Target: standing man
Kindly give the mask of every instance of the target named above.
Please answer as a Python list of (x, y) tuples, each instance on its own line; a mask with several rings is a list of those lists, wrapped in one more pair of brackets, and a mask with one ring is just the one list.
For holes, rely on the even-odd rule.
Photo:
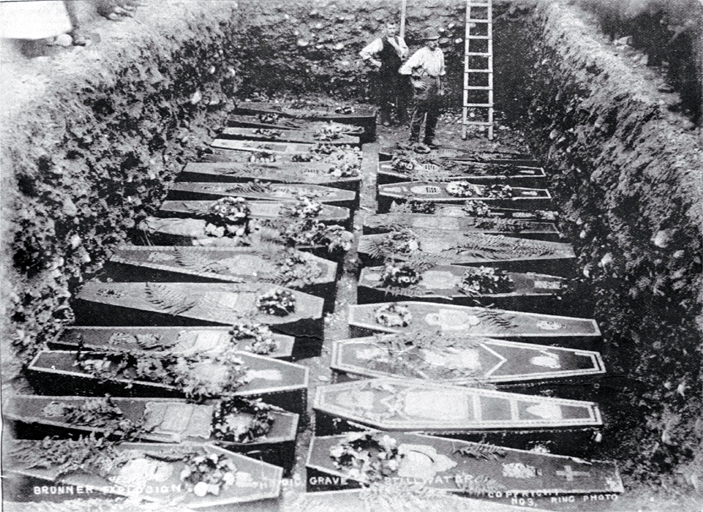
[(443, 53), (439, 46), (439, 33), (431, 28), (426, 34), (426, 45), (411, 56), (405, 64), (401, 66), (399, 73), (403, 75), (410, 75), (414, 91), (414, 98), (415, 102), (411, 122), (410, 144), (415, 144), (419, 143), (420, 132), (423, 119), (426, 115), (425, 135), (423, 141), (431, 149), (438, 148), (434, 143), (435, 130), (439, 115), (444, 92), (443, 78), (446, 73)]
[(395, 112), (400, 122), (404, 124), (407, 120), (407, 82), (405, 77), (399, 75), (398, 71), (409, 50), (403, 38), (398, 35), (398, 28), (395, 22), (386, 22), (384, 31), (384, 35), (376, 39), (366, 46), (360, 53), (361, 58), (377, 70), (376, 76), (373, 81), (381, 117), (381, 122), (386, 126), (390, 125), (391, 113), (395, 106)]

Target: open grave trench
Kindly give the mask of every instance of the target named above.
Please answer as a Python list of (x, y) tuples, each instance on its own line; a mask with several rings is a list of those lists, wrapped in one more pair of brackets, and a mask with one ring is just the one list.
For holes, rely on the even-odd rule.
[[(621, 53), (585, 22), (579, 9), (560, 3), (496, 3), (495, 42), (497, 137), (492, 143), (477, 131), (461, 142), (459, 122), (465, 3), (436, 0), (409, 7), (407, 40), (412, 49), (420, 46), (420, 35), (429, 25), (441, 29), (448, 70), (448, 110), (440, 122), (439, 144), (475, 151), (529, 152), (544, 163), (561, 216), (560, 229), (575, 248), (579, 266), (570, 291), (582, 300), (580, 316), (594, 316), (601, 330), (607, 376), (576, 392), (600, 404), (606, 428), (592, 458), (617, 461), (627, 490), (618, 501), (586, 503), (558, 503), (558, 509), (587, 510), (682, 510), (694, 509), (701, 475), (701, 294), (702, 158), (699, 140), (667, 106), (677, 102), (676, 94), (658, 92), (662, 78)], [(157, 211), (184, 164), (209, 157), (211, 144), (236, 102), (247, 98), (365, 103), (369, 98), (368, 74), (358, 61), (358, 51), (374, 36), (381, 21), (399, 14), (396, 6), (379, 0), (360, 2), (241, 2), (237, 5), (167, 4), (172, 17), (162, 18), (156, 10), (144, 12), (149, 28), (132, 32), (129, 45), (109, 49), (99, 58), (88, 58), (81, 72), (57, 66), (51, 84), (30, 94), (13, 114), (12, 128), (4, 133), (3, 167), (15, 172), (2, 178), (8, 216), (5, 277), (8, 282), (8, 321), (3, 339), (3, 393), (31, 392), (23, 377), (24, 367), (42, 344), (73, 323), (72, 298), (87, 281), (99, 275), (117, 244), (145, 242), (139, 223)], [(334, 312), (325, 318), (325, 341), (321, 356), (297, 361), (311, 368), (308, 410), (316, 386), (330, 384), (330, 342), (348, 337), (347, 310), (356, 300), (358, 261), (353, 248), (344, 260)], [(375, 175), (378, 149), (406, 139), (405, 129), (378, 127), (378, 142), (364, 146), (361, 195), (353, 232), (357, 240), (363, 217), (375, 211)], [(297, 461), (279, 508), (304, 510), (296, 483), (305, 480), (305, 457), (313, 429), (298, 433)]]

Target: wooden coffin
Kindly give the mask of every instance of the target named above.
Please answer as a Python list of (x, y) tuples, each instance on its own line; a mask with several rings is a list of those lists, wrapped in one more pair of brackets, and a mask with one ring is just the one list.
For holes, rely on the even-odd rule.
[(385, 214), (366, 215), (363, 220), (363, 234), (376, 234), (388, 232), (394, 228), (421, 229), (447, 231), (476, 232), (482, 233), (554, 241), (561, 240), (561, 235), (555, 223), (551, 222), (505, 218), (458, 216), (440, 216), (435, 214), (389, 213)]
[(212, 141), (210, 145), (215, 148), (239, 152), (272, 153), (279, 155), (305, 155), (309, 154), (313, 144), (286, 142), (252, 141), (227, 139), (219, 138)]
[(604, 374), (605, 368), (601, 355), (597, 352), (479, 337), (468, 339), (447, 338), (437, 334), (429, 347), (404, 344), (409, 337), (389, 335), (381, 337), (368, 337), (334, 341), (330, 367), (339, 374), (338, 381), (360, 378), (392, 377), (429, 380), (454, 385), (470, 385), (482, 382), (509, 387), (521, 386), (528, 392), (530, 387), (539, 384), (559, 382), (582, 382)]
[[(443, 147), (433, 151), (428, 155), (434, 158), (438, 158), (456, 161), (477, 163), (520, 166), (535, 167), (540, 167), (541, 163), (528, 154), (513, 152), (494, 152), (486, 151), (478, 152), (457, 148)], [(402, 150), (390, 147), (384, 147), (379, 150), (379, 156), (382, 161), (391, 159)]]
[[(504, 272), (490, 267), (470, 268), (454, 265), (437, 265), (428, 270), (418, 271), (420, 282), (404, 287), (386, 285), (383, 280), (385, 267), (367, 267), (362, 270), (359, 278), (357, 295), (359, 304), (411, 299), (412, 300), (447, 303), (458, 305), (491, 305), (504, 309), (548, 313), (558, 310), (560, 303), (558, 295), (566, 289), (566, 280), (560, 277), (542, 274), (530, 273)], [(504, 284), (502, 288), (494, 288), (494, 291), (477, 288), (461, 288), (465, 273), (482, 272), (492, 276), (502, 276)], [(404, 268), (400, 265), (394, 268)]]
[(217, 199), (225, 196), (242, 197), (249, 200), (295, 201), (301, 195), (308, 196), (320, 203), (347, 208), (354, 208), (357, 202), (356, 193), (352, 191), (318, 185), (293, 183), (289, 184), (259, 182), (255, 183), (198, 182), (176, 182), (169, 187), (169, 195), (170, 199), (189, 200)]
[(269, 282), (300, 290), (324, 298), (329, 310), (333, 305), (336, 289), (337, 263), (300, 251), (282, 249), (273, 254), (270, 247), (266, 252), (249, 247), (190, 247), (168, 246), (120, 246), (115, 249), (107, 267), (108, 273), (115, 281), (184, 282)]
[(332, 121), (337, 123), (357, 125), (363, 127), (365, 131), (365, 142), (375, 139), (376, 127), (376, 108), (353, 106), (352, 107), (331, 105), (317, 106), (306, 106), (302, 108), (270, 102), (239, 102), (232, 113), (238, 115), (248, 115), (275, 114), (281, 117), (299, 120), (322, 121)]
[[(493, 445), (461, 441), (419, 434), (370, 432), (366, 434), (313, 437), (307, 459), (307, 491), (316, 491), (352, 489), (378, 482), (389, 485), (423, 485), (433, 489), (460, 494), (481, 494), (476, 492), (481, 486), (491, 498), (509, 498), (513, 496), (540, 496), (548, 504), (552, 495), (623, 494), (624, 489), (616, 464), (612, 462), (584, 460), (566, 456), (538, 453)], [(351, 446), (361, 448), (360, 452), (369, 457), (370, 463), (385, 467), (387, 475), (371, 472), (351, 471), (352, 464), (339, 462), (330, 455)], [(389, 459), (397, 465), (388, 466)]]
[(336, 176), (333, 170), (333, 164), (320, 162), (287, 162), (267, 164), (253, 164), (243, 161), (227, 161), (225, 162), (204, 162), (188, 163), (179, 175), (179, 179), (185, 181), (199, 181), (230, 182), (237, 183), (248, 182), (258, 179), (270, 182), (289, 184), (290, 183), (312, 184), (355, 191), (359, 191), (361, 179), (357, 171), (349, 171), (347, 176), (343, 176), (338, 171)]
[[(203, 219), (192, 219), (170, 218), (147, 217), (138, 226), (142, 233), (141, 239), (146, 245), (217, 247), (259, 247), (278, 246), (274, 240), (266, 240), (262, 241), (260, 237), (252, 236), (252, 243), (247, 242), (243, 244), (241, 239), (224, 236), (220, 237), (212, 236), (207, 229), (207, 221)], [(344, 255), (344, 251), (334, 250), (330, 251), (326, 245), (304, 245), (296, 244), (295, 249), (311, 253), (324, 259), (337, 261), (340, 265)], [(282, 239), (280, 247), (285, 248)]]
[(538, 272), (566, 276), (572, 275), (575, 261), (575, 254), (570, 244), (481, 233), (443, 230), (412, 229), (413, 238), (418, 245), (417, 249), (392, 242), (399, 237), (391, 233), (360, 236), (358, 251), (361, 261), (367, 266), (382, 264), (387, 257), (401, 261), (418, 256), (428, 257), (438, 264), (469, 265), (490, 265), (517, 272)]
[[(394, 303), (351, 305), (349, 311), (349, 324), (356, 336), (363, 336), (375, 333), (442, 332), (453, 335), (472, 337), (488, 337), (569, 346), (581, 349), (588, 349), (600, 341), (601, 333), (595, 320), (591, 319), (520, 312), (488, 308), (449, 305), (426, 302), (406, 301)], [(382, 320), (383, 316), (389, 320)]]
[[(207, 216), (213, 201), (185, 201), (165, 200), (158, 211), (156, 216), (165, 217), (192, 218), (198, 218)], [(286, 209), (294, 206), (296, 201), (247, 201), (251, 214), (252, 219), (272, 220), (285, 219)], [(336, 224), (347, 226), (351, 223), (350, 209), (323, 204), (317, 219), (326, 224)]]
[(360, 137), (337, 133), (330, 137), (325, 137), (320, 133), (315, 131), (293, 130), (286, 130), (262, 128), (226, 127), (219, 136), (220, 139), (226, 139), (256, 141), (267, 141), (301, 143), (306, 144), (325, 143), (335, 145), (360, 145)]
[(48, 348), (56, 350), (76, 350), (79, 346), (94, 350), (126, 350), (167, 351), (174, 354), (212, 354), (219, 353), (235, 344), (237, 350), (255, 353), (276, 359), (289, 360), (293, 357), (295, 341), (295, 337), (272, 333), (272, 337), (275, 342), (270, 352), (255, 351), (252, 347), (253, 337), (235, 340), (230, 333), (231, 327), (185, 328), (176, 326), (146, 327), (123, 326), (119, 327), (73, 327), (65, 328), (56, 339), (47, 342)]
[(261, 283), (150, 283), (146, 282), (116, 283), (88, 282), (80, 290), (73, 305), (78, 323), (82, 325), (226, 325), (230, 326), (234, 323), (254, 322), (270, 326), (273, 331), (301, 338), (320, 340), (323, 336), (323, 299), (294, 290), (287, 290), (295, 299), (295, 310), (285, 315), (267, 314), (257, 308), (257, 300), (272, 291), (284, 292), (288, 289)]
[(263, 113), (258, 115), (233, 114), (228, 117), (227, 122), (228, 126), (236, 127), (287, 130), (312, 131), (326, 130), (338, 132), (346, 135), (357, 136), (361, 137), (361, 142), (371, 142), (374, 138), (368, 136), (364, 127), (360, 125), (347, 124), (331, 121), (313, 121), (299, 118), (297, 119), (281, 116), (277, 114), (267, 114)]
[[(97, 498), (129, 497), (134, 500), (159, 504), (170, 510), (174, 503), (187, 509), (203, 509), (229, 507), (246, 504), (247, 510), (258, 502), (272, 506), (280, 495), (282, 468), (213, 446), (186, 446), (170, 444), (125, 443), (114, 446), (118, 453), (124, 454), (122, 464), (116, 465), (108, 475), (76, 471), (65, 473), (58, 467), (40, 468), (21, 467), (21, 462), (14, 461), (8, 469), (13, 481), (5, 497), (9, 501), (50, 501), (87, 499), (93, 507)], [(235, 479), (233, 485), (222, 487), (217, 495), (210, 493), (199, 497), (181, 481), (181, 474), (186, 466), (182, 459), (191, 454), (217, 456), (218, 460), (228, 459), (236, 468)], [(25, 445), (33, 443), (37, 452), (41, 453), (40, 441), (21, 441)]]
[[(525, 221), (556, 222), (559, 217), (558, 212), (551, 210), (532, 210), (532, 211), (517, 209), (490, 207), (487, 218)], [(473, 217), (466, 212), (465, 206), (459, 206), (441, 203), (436, 205), (434, 214), (438, 216), (449, 217)]]
[(439, 182), (405, 182), (382, 185), (378, 186), (378, 213), (385, 213), (389, 211), (393, 203), (401, 204), (410, 201), (463, 205), (467, 201), (482, 201), (489, 205), (529, 209), (541, 209), (550, 207), (552, 200), (549, 190), (517, 187), (512, 187), (512, 197), (494, 197), (490, 192), (490, 186), (472, 184), (473, 195), (469, 197), (463, 196), (459, 197), (450, 193), (451, 187), (457, 187), (465, 181), (453, 181), (440, 183)]
[(334, 435), (345, 431), (368, 427), (393, 432), (416, 432), (453, 436), (468, 440), (486, 440), (493, 443), (520, 448), (528, 448), (545, 442), (556, 451), (563, 448), (582, 453), (591, 448), (602, 423), (600, 411), (594, 402), (509, 393), (487, 389), (461, 387), (432, 383), (425, 380), (391, 379), (386, 378), (350, 382), (317, 387), (313, 407), (316, 413), (316, 435)]
[[(181, 398), (186, 395), (182, 390), (175, 386), (132, 378), (127, 378), (123, 372), (116, 377), (99, 378), (78, 366), (79, 356), (78, 351), (64, 351), (42, 350), (32, 360), (27, 369), (27, 378), (38, 393), (43, 395), (90, 396), (142, 397)], [(236, 389), (230, 396), (250, 399), (261, 398), (266, 402), (297, 414), (303, 414), (306, 406), (308, 383), (308, 369), (300, 365), (240, 351), (238, 355), (246, 368), (249, 382)], [(203, 371), (219, 372), (223, 364), (206, 359), (203, 365)], [(105, 360), (105, 352), (96, 352), (84, 354), (87, 359), (98, 363)], [(113, 369), (117, 363), (112, 359), (101, 366), (106, 371)], [(126, 369), (127, 375), (133, 374), (132, 369)], [(115, 355), (114, 350), (110, 355)]]
[[(141, 398), (109, 398), (109, 404), (121, 410), (120, 420), (129, 420), (135, 425), (144, 425), (144, 430), (137, 435), (140, 441), (175, 443), (211, 443), (290, 470), (295, 461), (294, 455), (299, 415), (275, 409), (270, 410), (269, 414), (273, 421), (267, 434), (238, 441), (233, 437), (218, 436), (213, 425), (216, 421), (215, 412), (221, 406), (219, 401), (209, 404), (196, 404), (177, 399)], [(42, 439), (47, 436), (57, 436), (62, 437), (105, 433), (106, 424), (91, 424), (66, 416), (68, 407), (78, 410), (96, 399), (83, 397), (59, 396), (24, 396), (11, 396), (4, 404), (4, 419), (13, 423), (16, 439)], [(245, 424), (253, 418), (253, 414), (243, 412), (231, 414), (231, 422)]]
[(506, 183), (517, 186), (542, 188), (546, 183), (546, 175), (543, 167), (533, 167), (465, 162), (452, 162), (450, 166), (446, 161), (443, 165), (431, 164), (425, 164), (418, 162), (403, 162), (396, 165), (387, 161), (381, 161), (378, 166), (377, 185), (413, 181), (425, 181), (429, 179), (435, 181), (446, 181), (467, 180), (473, 183)]

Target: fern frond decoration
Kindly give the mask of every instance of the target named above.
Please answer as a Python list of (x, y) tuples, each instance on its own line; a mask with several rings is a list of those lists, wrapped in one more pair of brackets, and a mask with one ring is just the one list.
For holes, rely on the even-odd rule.
[(176, 316), (185, 313), (197, 305), (197, 300), (190, 297), (178, 289), (160, 284), (146, 282), (145, 285), (145, 293), (148, 301), (158, 308), (169, 314)]
[(394, 296), (400, 296), (404, 297), (413, 298), (421, 297), (429, 293), (424, 289), (416, 285), (407, 287), (393, 286), (387, 286), (378, 289), (387, 295)]
[(228, 193), (261, 193), (270, 192), (272, 189), (270, 182), (262, 182), (255, 179), (254, 181), (238, 183), (235, 183), (228, 186), (225, 191)]
[(479, 229), (492, 230), (503, 232), (519, 233), (530, 228), (529, 224), (519, 219), (503, 218), (476, 218), (474, 221), (474, 226)]
[(178, 265), (192, 271), (201, 272), (206, 272), (223, 273), (228, 269), (221, 265), (206, 256), (197, 248), (189, 248), (176, 246), (174, 251), (175, 253), (175, 260)]
[(491, 235), (480, 233), (464, 233), (466, 240), (447, 250), (456, 252), (458, 254), (467, 254), (473, 257), (491, 259), (503, 259), (508, 258), (513, 259), (517, 256), (530, 257), (542, 257), (554, 255), (556, 253), (556, 249), (538, 240), (524, 239), (507, 237), (500, 235)]
[(458, 453), (463, 456), (476, 459), (491, 460), (495, 461), (506, 456), (507, 452), (502, 447), (487, 443), (480, 442), (482, 443), (473, 443), (468, 446), (463, 446), (454, 450), (453, 453)]
[(513, 329), (519, 326), (513, 322), (515, 315), (508, 315), (504, 312), (500, 312), (490, 308), (491, 307), (480, 307), (477, 316), (483, 320), (493, 325), (502, 329)]
[(455, 485), (465, 494), (473, 496), (480, 496), (491, 493), (495, 493), (506, 490), (506, 486), (500, 482), (483, 474), (479, 475), (474, 475), (464, 472), (455, 474)]

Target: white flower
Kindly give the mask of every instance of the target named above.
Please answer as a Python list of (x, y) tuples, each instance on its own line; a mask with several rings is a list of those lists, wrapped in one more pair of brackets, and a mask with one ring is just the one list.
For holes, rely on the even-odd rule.
[(209, 489), (209, 485), (207, 483), (203, 482), (199, 482), (194, 486), (193, 491), (196, 496), (203, 497), (207, 494)]

